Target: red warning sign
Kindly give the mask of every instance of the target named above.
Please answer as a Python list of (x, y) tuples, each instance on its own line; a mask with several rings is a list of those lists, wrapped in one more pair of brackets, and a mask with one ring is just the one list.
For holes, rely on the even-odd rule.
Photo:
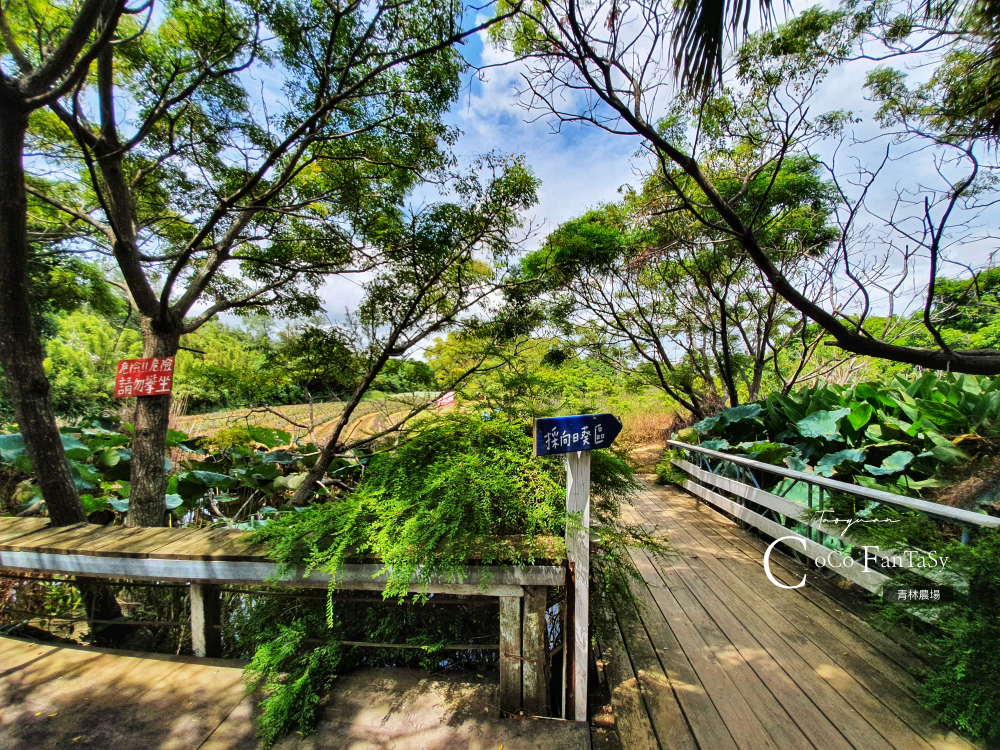
[(174, 364), (174, 357), (150, 358), (119, 361), (117, 366), (114, 397), (124, 397), (162, 395), (170, 394), (172, 390), (172, 380)]

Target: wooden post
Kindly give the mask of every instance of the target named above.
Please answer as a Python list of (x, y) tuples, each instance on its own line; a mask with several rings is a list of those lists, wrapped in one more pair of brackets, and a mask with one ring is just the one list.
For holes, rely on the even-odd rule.
[(502, 710), (511, 713), (516, 713), (522, 709), (522, 642), (521, 597), (499, 597), (500, 633), (500, 705)]
[(566, 530), (567, 557), (573, 574), (573, 632), (565, 635), (566, 641), (573, 640), (572, 661), (572, 672), (568, 674), (572, 687), (573, 704), (572, 710), (567, 706), (568, 717), (578, 722), (587, 722), (587, 690), (589, 659), (589, 567), (590, 545), (589, 535), (590, 523), (590, 451), (567, 452), (567, 513), (580, 515), (580, 528)]
[(216, 585), (191, 582), (190, 587), (190, 601), (192, 644), (194, 654), (199, 657), (222, 657), (221, 632), (218, 626), (221, 624), (221, 603), (219, 589)]
[(567, 562), (566, 577), (562, 610), (562, 635), (563, 647), (562, 670), (562, 688), (560, 718), (568, 719), (573, 707), (572, 674), (574, 639), (571, 635), (574, 631), (573, 622), (574, 600), (573, 577), (571, 568)]
[(539, 586), (526, 586), (525, 590), (522, 635), (523, 668), (523, 707), (526, 714), (537, 716), (550, 716), (548, 643), (546, 617), (546, 588)]

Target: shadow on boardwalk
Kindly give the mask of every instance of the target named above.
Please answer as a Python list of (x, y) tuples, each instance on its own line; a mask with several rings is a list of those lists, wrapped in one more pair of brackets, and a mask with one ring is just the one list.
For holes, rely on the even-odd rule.
[(644, 481), (630, 520), (662, 528), (678, 555), (657, 561), (638, 551), (632, 554), (645, 582), (634, 589), (642, 605), (639, 619), (619, 611), (609, 641), (599, 644), (599, 655), (609, 687), (622, 746), (634, 750), (793, 750), (811, 748), (826, 750), (970, 750), (976, 746), (933, 722), (933, 716), (917, 704), (917, 677), (924, 665), (918, 658), (847, 610), (847, 594), (778, 551), (771, 554), (771, 571), (784, 585), (796, 585), (807, 572), (807, 586), (793, 590), (780, 589), (767, 581), (762, 562), (765, 544), (682, 490)]
[[(0, 749), (9, 750), (88, 748), (101, 750), (255, 750), (261, 746), (254, 736), (253, 724), (256, 700), (243, 694), (241, 669), (232, 662), (166, 657), (50, 646), (0, 637)], [(468, 750), (578, 750), (587, 748), (587, 729), (565, 721), (500, 719), (497, 708), (499, 687), (494, 680), (471, 673), (436, 674), (410, 669), (369, 669), (343, 676), (325, 699), (316, 734), (303, 738), (293, 735), (275, 747), (281, 750)]]

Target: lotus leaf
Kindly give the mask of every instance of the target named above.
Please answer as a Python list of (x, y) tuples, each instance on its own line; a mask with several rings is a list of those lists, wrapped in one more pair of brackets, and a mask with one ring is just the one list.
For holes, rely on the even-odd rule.
[(923, 416), (931, 421), (943, 430), (951, 432), (961, 432), (966, 430), (969, 424), (969, 417), (956, 407), (947, 403), (939, 403), (935, 401), (924, 399), (918, 399), (917, 403)]
[(723, 411), (718, 415), (718, 420), (720, 425), (728, 425), (756, 417), (763, 413), (763, 409), (759, 404), (754, 403), (750, 404), (745, 404), (730, 408)]
[(818, 475), (828, 477), (833, 476), (837, 467), (846, 462), (862, 463), (866, 457), (864, 451), (856, 449), (846, 449), (837, 452), (828, 454), (822, 457), (816, 464), (815, 471)]
[(875, 388), (868, 384), (863, 383), (856, 386), (854, 390), (855, 396), (862, 399), (875, 398), (878, 394)]
[(273, 452), (262, 454), (262, 462), (266, 464), (269, 463), (284, 465), (292, 464), (297, 460), (297, 456), (288, 451), (275, 451)]
[(947, 445), (936, 445), (930, 449), (930, 453), (938, 460), (944, 463), (953, 464), (962, 464), (969, 461), (969, 456), (956, 446), (949, 444)]
[(793, 471), (806, 472), (811, 468), (808, 463), (797, 456), (789, 456), (784, 459), (785, 464)]
[(817, 411), (796, 423), (797, 428), (802, 437), (817, 438), (833, 441), (844, 440), (837, 428), (838, 421), (851, 412), (850, 408), (845, 407), (841, 409)]
[(255, 426), (249, 428), (249, 435), (252, 440), (265, 446), (270, 450), (280, 445), (286, 445), (290, 443), (291, 439), (290, 433), (280, 430)]
[(867, 402), (856, 402), (851, 404), (852, 408), (848, 418), (851, 425), (854, 430), (861, 430), (869, 421), (875, 412), (874, 408)]
[(676, 438), (678, 441), (690, 444), (697, 445), (701, 437), (695, 427), (690, 427), (681, 430), (677, 433)]
[(26, 449), (21, 433), (0, 435), (0, 460), (10, 463), (14, 462), (17, 458), (26, 455)]
[(915, 457), (913, 453), (908, 451), (897, 451), (883, 460), (881, 467), (875, 467), (866, 463), (865, 468), (872, 475), (879, 476), (897, 473), (904, 470)]
[(690, 428), (694, 430), (699, 434), (705, 434), (714, 429), (719, 421), (719, 417), (709, 417), (697, 423)]
[(793, 452), (792, 447), (785, 444), (766, 442), (758, 442), (749, 446), (748, 451), (749, 457), (760, 462), (775, 465), (781, 465), (784, 459)]
[(61, 434), (60, 437), (62, 444), (68, 458), (80, 461), (85, 460), (91, 456), (92, 452), (90, 448), (77, 437), (70, 435)]
[(121, 460), (121, 456), (115, 448), (105, 448), (100, 455), (100, 462), (105, 466), (110, 468), (116, 466)]
[(706, 441), (701, 444), (701, 447), (711, 450), (721, 451), (731, 447), (728, 441), (724, 439), (717, 439), (715, 440)]

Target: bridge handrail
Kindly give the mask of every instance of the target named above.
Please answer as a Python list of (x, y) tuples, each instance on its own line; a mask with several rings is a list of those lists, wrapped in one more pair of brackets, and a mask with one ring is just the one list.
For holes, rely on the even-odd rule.
[(693, 452), (715, 459), (725, 460), (748, 468), (767, 471), (782, 477), (804, 482), (833, 491), (853, 494), (885, 505), (917, 511), (945, 521), (965, 526), (976, 526), (1000, 529), (1000, 518), (981, 513), (954, 508), (937, 503), (893, 494), (888, 492), (855, 485), (812, 474), (753, 460), (744, 456), (726, 453), (674, 440), (667, 440), (668, 446)]

